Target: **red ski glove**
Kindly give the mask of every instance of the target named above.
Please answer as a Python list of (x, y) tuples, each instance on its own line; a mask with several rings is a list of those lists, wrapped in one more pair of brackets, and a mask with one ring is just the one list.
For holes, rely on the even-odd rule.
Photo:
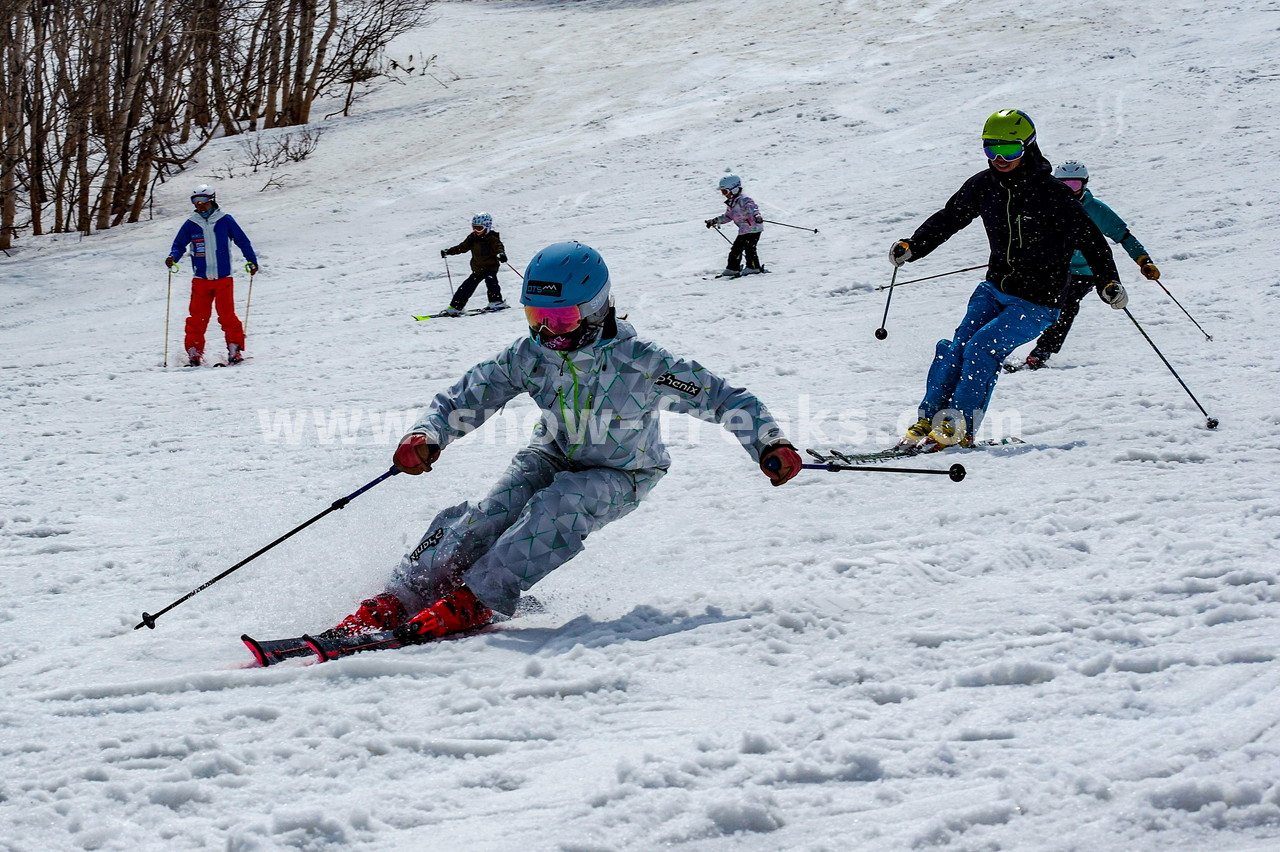
[(403, 472), (412, 475), (417, 475), (431, 470), (434, 463), (439, 458), (441, 451), (439, 447), (428, 442), (426, 436), (418, 433), (410, 433), (403, 438), (393, 457), (394, 464)]
[(770, 480), (773, 486), (782, 485), (794, 477), (802, 468), (802, 459), (792, 445), (785, 443), (780, 443), (772, 446), (763, 453), (760, 460), (760, 468)]

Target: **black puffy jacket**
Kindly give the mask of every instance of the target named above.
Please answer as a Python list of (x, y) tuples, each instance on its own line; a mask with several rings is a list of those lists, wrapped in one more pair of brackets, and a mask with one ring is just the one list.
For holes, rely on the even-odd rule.
[(1062, 307), (1070, 284), (1070, 261), (1075, 250), (1081, 250), (1100, 283), (1120, 280), (1108, 243), (1069, 189), (1052, 175), (1050, 165), (1034, 144), (1027, 151), (1024, 162), (1010, 173), (1001, 173), (990, 167), (968, 179), (941, 210), (929, 217), (910, 238), (913, 261), (924, 257), (980, 215), (991, 247), (986, 279), (1003, 292), (1049, 307)]

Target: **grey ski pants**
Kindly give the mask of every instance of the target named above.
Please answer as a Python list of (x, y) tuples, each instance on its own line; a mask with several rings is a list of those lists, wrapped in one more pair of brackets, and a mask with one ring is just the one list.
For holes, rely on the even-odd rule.
[(464, 582), (487, 607), (511, 616), (522, 593), (580, 552), (588, 534), (630, 513), (667, 472), (662, 467), (631, 471), (600, 467), (579, 467), (561, 455), (538, 448), (520, 450), (488, 495), (478, 503), (465, 502), (439, 512), (415, 549), (404, 556), (387, 590), (399, 596), (412, 614)]

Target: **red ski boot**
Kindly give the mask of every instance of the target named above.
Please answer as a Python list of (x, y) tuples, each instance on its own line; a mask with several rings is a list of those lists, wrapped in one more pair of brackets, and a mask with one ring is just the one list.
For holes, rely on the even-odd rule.
[(421, 611), (397, 630), (397, 634), (407, 643), (428, 641), (450, 634), (482, 627), (491, 620), (493, 613), (480, 602), (469, 588), (463, 585)]
[(408, 613), (400, 600), (392, 593), (383, 593), (372, 598), (364, 600), (356, 612), (348, 616), (328, 633), (350, 636), (382, 630), (393, 630), (408, 621)]

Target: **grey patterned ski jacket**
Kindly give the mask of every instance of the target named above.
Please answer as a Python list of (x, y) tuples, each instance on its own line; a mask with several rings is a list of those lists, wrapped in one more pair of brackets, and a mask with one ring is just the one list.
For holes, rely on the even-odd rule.
[(762, 402), (747, 390), (733, 386), (698, 363), (676, 357), (655, 344), (638, 339), (631, 324), (619, 321), (617, 334), (581, 351), (563, 352), (548, 351), (531, 338), (522, 338), (495, 357), (472, 368), (452, 387), (436, 396), (410, 432), (422, 434), (443, 449), (453, 440), (474, 430), (514, 397), (527, 392), (542, 408), (543, 416), (533, 435), (533, 446), (553, 450), (577, 465), (633, 470), (668, 467), (670, 460), (661, 436), (659, 418), (662, 410), (681, 412), (723, 424), (757, 462), (765, 449), (786, 439)]

